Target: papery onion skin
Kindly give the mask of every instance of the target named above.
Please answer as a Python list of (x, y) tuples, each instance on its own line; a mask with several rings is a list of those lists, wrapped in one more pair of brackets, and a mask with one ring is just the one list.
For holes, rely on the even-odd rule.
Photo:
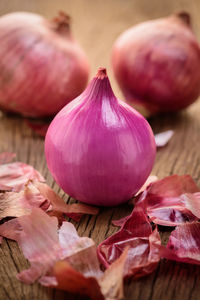
[(70, 33), (69, 22), (69, 17), (63, 13), (60, 13), (59, 17), (50, 21), (36, 14), (23, 12), (17, 12), (2, 16), (0, 19), (0, 41), (1, 45), (0, 50), (0, 108), (4, 110), (22, 114), (22, 115), (32, 117), (41, 117), (54, 115), (70, 101), (79, 95), (84, 89), (87, 83), (89, 72), (89, 66), (85, 55)]
[(155, 140), (151, 129), (147, 121), (136, 111), (128, 105), (116, 98), (111, 88), (105, 69), (100, 69), (97, 75), (91, 82), (83, 93), (59, 112), (52, 122), (47, 132), (45, 143), (45, 151), (48, 168), (56, 181), (66, 193), (78, 200), (91, 204), (106, 206), (113, 206), (128, 201), (139, 189), (143, 185), (150, 173), (155, 159)]
[(127, 30), (118, 38), (113, 47), (112, 58), (112, 64), (115, 76), (123, 92), (127, 102), (147, 114), (153, 114), (161, 112), (177, 111), (186, 107), (195, 101), (198, 97), (200, 93), (200, 48), (195, 36), (192, 31), (190, 25), (190, 16), (186, 13), (180, 13), (168, 17), (142, 23), (135, 26)]

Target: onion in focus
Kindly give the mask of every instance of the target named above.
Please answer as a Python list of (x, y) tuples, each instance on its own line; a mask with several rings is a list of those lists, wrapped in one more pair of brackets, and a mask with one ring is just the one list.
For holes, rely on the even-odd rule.
[(113, 48), (112, 57), (112, 62), (114, 73), (128, 103), (132, 105), (137, 109), (150, 112), (151, 114), (159, 112), (176, 111), (185, 108), (196, 100), (200, 93), (200, 47), (191, 29), (190, 22), (190, 16), (186, 13), (180, 13), (168, 17), (142, 23), (131, 28), (123, 33), (117, 40)]
[(82, 94), (62, 109), (56, 116), (50, 125), (45, 140), (45, 153), (48, 167), (54, 178), (65, 192), (76, 199), (89, 204), (108, 206), (113, 206), (128, 201), (141, 187), (145, 182), (151, 171), (155, 157), (155, 140), (151, 128), (146, 120), (136, 111), (128, 105), (116, 98), (111, 88), (105, 69), (100, 68), (96, 76)]
[(69, 17), (62, 12), (55, 20), (50, 21), (36, 14), (19, 12), (5, 15), (0, 18), (0, 97), (0, 108), (7, 111), (16, 112), (28, 117), (41, 117), (54, 115), (65, 105), (80, 94), (84, 89), (87, 83), (89, 71), (88, 63), (85, 55), (71, 35), (69, 25)]

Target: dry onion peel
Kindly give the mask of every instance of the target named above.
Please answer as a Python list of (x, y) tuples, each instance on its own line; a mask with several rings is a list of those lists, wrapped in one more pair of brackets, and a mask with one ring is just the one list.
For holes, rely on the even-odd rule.
[(24, 189), (19, 192), (11, 192), (1, 193), (0, 196), (0, 219), (2, 219), (8, 217), (19, 217), (30, 213), (33, 207), (39, 207), (46, 211), (49, 207), (50, 205), (50, 201), (40, 193), (38, 189), (30, 182), (24, 187)]
[(122, 227), (130, 217), (129, 215), (124, 217), (123, 217), (120, 219), (116, 220), (112, 220), (112, 225), (119, 227)]
[(18, 217), (30, 213), (33, 207), (39, 207), (48, 212), (48, 214), (57, 216), (61, 222), (64, 220), (64, 215), (68, 216), (76, 221), (80, 220), (83, 214), (90, 214), (94, 215), (99, 213), (98, 208), (79, 203), (70, 204), (66, 204), (63, 199), (58, 196), (48, 185), (44, 183), (45, 180), (40, 173), (31, 166), (20, 162), (8, 163), (10, 164), (4, 163), (11, 160), (15, 157), (14, 153), (5, 152), (0, 154), (0, 160), (2, 164), (0, 164), (0, 189), (8, 192), (4, 193), (0, 193), (0, 219), (8, 217)]
[(61, 221), (64, 220), (64, 215), (68, 216), (78, 222), (84, 214), (90, 214), (95, 215), (99, 212), (98, 208), (83, 204), (79, 203), (70, 204), (66, 204), (63, 199), (56, 194), (47, 184), (37, 181), (29, 182), (25, 185), (24, 189), (18, 192), (8, 192), (0, 194), (0, 219), (8, 217), (19, 217), (30, 213), (34, 207), (39, 207), (48, 213), (48, 214), (57, 216)]
[(11, 162), (16, 156), (16, 154), (15, 153), (7, 152), (4, 152), (0, 153), (0, 165), (3, 164), (5, 164)]
[[(158, 177), (154, 175), (150, 175), (147, 179), (143, 186), (141, 188), (137, 193), (136, 196), (140, 194), (141, 192), (145, 191), (148, 186), (152, 183), (158, 180)], [(130, 216), (126, 216), (122, 218), (117, 220), (112, 220), (112, 224), (115, 226), (117, 226), (121, 227), (124, 223), (129, 217)], [(134, 198), (129, 201), (129, 204), (133, 204), (135, 199), (136, 198)]]
[(154, 175), (150, 175), (147, 179), (143, 186), (142, 186), (136, 195), (136, 196), (142, 192), (145, 191), (148, 186), (152, 183), (158, 180), (158, 177)]
[(187, 222), (197, 221), (196, 213), (199, 217), (200, 202), (196, 201), (195, 205), (192, 204), (191, 195), (187, 197), (187, 194), (192, 194), (196, 195), (200, 190), (196, 184), (193, 180), (190, 175), (184, 175), (180, 176), (176, 175), (172, 175), (167, 177), (163, 179), (150, 184), (145, 191), (136, 198), (136, 205), (141, 205), (147, 214), (154, 223), (165, 226), (175, 226)]
[[(24, 256), (28, 259), (31, 264), (30, 268), (18, 274), (18, 278), (24, 282), (31, 283), (42, 276), (46, 274), (46, 272), (51, 270), (55, 262), (73, 254), (76, 251), (80, 251), (86, 248), (94, 246), (94, 242), (88, 238), (79, 238), (73, 225), (68, 222), (64, 222), (58, 232), (58, 223), (57, 218), (49, 216), (39, 208), (33, 208), (31, 213), (29, 214), (7, 222), (0, 226), (0, 235), (16, 240), (23, 252)], [(7, 227), (13, 229), (13, 234), (8, 229), (9, 235), (8, 237), (6, 230), (3, 230)], [(13, 223), (18, 224), (18, 228), (13, 227)], [(17, 229), (20, 228), (20, 231)]]
[(166, 248), (162, 246), (161, 251), (161, 256), (170, 260), (173, 260), (181, 262), (200, 265), (200, 223), (198, 222), (191, 222), (193, 223), (188, 223), (180, 225), (178, 225), (174, 231), (173, 230), (170, 236), (167, 246)]
[(187, 209), (191, 211), (193, 215), (197, 217), (199, 220), (200, 218), (200, 192), (196, 192), (198, 193), (188, 194), (190, 193), (182, 195), (182, 200), (183, 200), (185, 204)]
[[(0, 226), (0, 235), (16, 240), (21, 248), (25, 256), (31, 262), (31, 267), (17, 275), (19, 279), (27, 283), (31, 283), (37, 279), (43, 286), (51, 286), (71, 292), (84, 294), (94, 299), (100, 299), (112, 300), (121, 299), (123, 295), (123, 278), (128, 276), (139, 277), (149, 274), (155, 269), (161, 257), (187, 263), (199, 264), (200, 260), (199, 247), (195, 247), (200, 243), (199, 238), (200, 226), (198, 222), (194, 222), (178, 225), (171, 235), (167, 247), (161, 246), (160, 237), (156, 227), (153, 231), (143, 209), (147, 209), (143, 202), (145, 194), (154, 203), (153, 195), (158, 197), (160, 192), (161, 204), (166, 205), (170, 198), (172, 204), (179, 206), (183, 205), (192, 208), (199, 217), (198, 201), (199, 197), (198, 188), (189, 175), (180, 176), (174, 175), (152, 183), (138, 197), (136, 206), (131, 215), (118, 222), (122, 229), (110, 237), (99, 245), (98, 250), (100, 258), (104, 265), (108, 268), (104, 274), (100, 271), (95, 245), (91, 239), (87, 238), (80, 238), (72, 224), (64, 221), (62, 225), (58, 230), (58, 220), (54, 217), (49, 217), (45, 212), (38, 208), (33, 208), (30, 214), (9, 221)], [(43, 183), (37, 183), (44, 188), (43, 197), (54, 198), (53, 202), (55, 207), (57, 196)]]
[(18, 223), (18, 218), (15, 218), (0, 225), (0, 232), (1, 241), (2, 243), (3, 237), (13, 240), (18, 241), (20, 235), (22, 230), (22, 228), (19, 222)]
[(66, 261), (60, 261), (55, 264), (54, 269), (54, 274), (56, 278), (57, 284), (57, 288), (68, 291), (69, 292), (83, 294), (88, 296), (94, 300), (118, 300), (123, 298), (123, 275), (124, 267), (127, 256), (128, 248), (123, 253), (105, 272), (101, 277), (87, 277), (78, 270), (72, 268), (70, 264)]
[(124, 269), (124, 276), (132, 276), (136, 278), (147, 275), (155, 270), (160, 259), (159, 251), (161, 243), (159, 234), (156, 228), (153, 232), (148, 219), (141, 208), (138, 208), (133, 210), (132, 214), (124, 220), (124, 222), (120, 230), (116, 233), (101, 243), (98, 247), (98, 252), (100, 260), (105, 267), (107, 267), (114, 261), (119, 257), (126, 247), (129, 247), (128, 251), (127, 258)]
[(94, 215), (98, 214), (99, 210), (97, 207), (91, 206), (84, 204), (80, 203), (66, 204), (63, 199), (56, 194), (49, 186), (43, 183), (39, 182), (34, 182), (35, 185), (43, 197), (44, 197), (50, 201), (52, 207), (51, 210), (64, 213), (68, 215), (69, 216), (73, 216), (73, 214), (81, 214), (79, 215), (85, 214), (89, 214)]
[(14, 162), (12, 163), (4, 164), (0, 165), (0, 190), (5, 191), (13, 191), (18, 192), (24, 188), (26, 184), (29, 180), (37, 180), (42, 182), (46, 181), (45, 180), (41, 174), (31, 166), (21, 162)]
[[(97, 300), (103, 300), (104, 298), (100, 290), (100, 287), (96, 279), (97, 278), (90, 277), (86, 277), (80, 272), (75, 269), (66, 261), (60, 261), (55, 264), (54, 269), (54, 274), (56, 278), (57, 288), (63, 290), (73, 293), (77, 293), (82, 295), (86, 295), (90, 297), (90, 299)], [(49, 282), (48, 285), (49, 287)]]
[[(156, 180), (156, 178), (150, 176), (147, 181), (147, 185), (144, 185), (145, 189), (132, 200), (131, 201), (132, 204), (135, 203), (136, 207), (140, 206), (149, 217), (151, 221), (157, 224), (164, 226), (176, 226), (183, 223), (187, 222), (191, 222), (195, 221), (200, 218), (200, 197), (199, 188), (193, 180), (190, 175), (184, 175), (180, 176), (176, 175), (172, 175), (160, 180)], [(126, 216), (118, 220), (113, 220), (112, 224), (116, 226), (122, 227), (125, 222), (127, 221), (130, 216)]]
[(173, 130), (169, 130), (167, 131), (161, 132), (154, 135), (157, 148), (158, 147), (162, 147), (166, 146), (172, 137), (174, 133), (174, 131)]
[(23, 271), (17, 275), (17, 278), (26, 283), (31, 283), (38, 279), (40, 283), (46, 286), (51, 286), (66, 290), (70, 292), (80, 293), (88, 295), (93, 299), (117, 300), (123, 298), (123, 272), (124, 266), (127, 256), (127, 248), (121, 257), (112, 264), (110, 268), (103, 274), (100, 269), (94, 242), (90, 238), (84, 237), (79, 237), (73, 225), (68, 222), (64, 222), (59, 230), (56, 218), (50, 217), (40, 209), (34, 208), (30, 215), (20, 217), (16, 219), (7, 222), (8, 231), (5, 230), (6, 223), (0, 226), (0, 234), (17, 241), (22, 250), (24, 255), (29, 261), (32, 266), (28, 269)]

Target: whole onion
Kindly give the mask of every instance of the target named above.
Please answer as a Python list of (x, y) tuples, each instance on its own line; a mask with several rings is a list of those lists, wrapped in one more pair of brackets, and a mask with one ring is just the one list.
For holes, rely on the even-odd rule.
[(25, 116), (40, 117), (54, 115), (65, 105), (80, 94), (84, 89), (87, 83), (89, 71), (88, 63), (85, 55), (71, 35), (69, 25), (69, 17), (62, 12), (55, 20), (50, 21), (36, 14), (19, 12), (5, 15), (0, 18), (0, 108), (7, 111), (17, 112)]
[(105, 69), (100, 68), (96, 76), (81, 95), (63, 108), (56, 116), (52, 122), (47, 132), (45, 143), (45, 153), (48, 167), (54, 178), (66, 193), (80, 201), (95, 205), (112, 206), (125, 202), (131, 198), (140, 188), (143, 185), (151, 171), (155, 157), (155, 140), (151, 129), (148, 123), (141, 115), (128, 105), (116, 98), (111, 88)]
[(200, 47), (191, 29), (190, 22), (190, 16), (186, 13), (179, 13), (166, 18), (159, 19), (142, 23), (131, 28), (123, 33), (117, 40), (113, 48), (112, 59), (112, 63), (115, 75), (128, 103), (138, 108), (140, 107), (152, 113), (171, 111), (175, 111), (185, 108), (196, 100), (200, 93)]

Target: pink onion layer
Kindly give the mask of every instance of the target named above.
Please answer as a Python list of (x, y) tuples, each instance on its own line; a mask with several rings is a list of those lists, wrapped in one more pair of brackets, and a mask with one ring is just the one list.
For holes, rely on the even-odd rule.
[(87, 295), (94, 300), (110, 300), (112, 299), (119, 300), (123, 298), (123, 273), (124, 267), (127, 257), (127, 248), (123, 253), (104, 273), (100, 269), (99, 262), (97, 256), (96, 248), (93, 240), (86, 237), (79, 237), (75, 228), (70, 222), (63, 222), (62, 226), (58, 229), (58, 220), (54, 217), (50, 217), (44, 213), (41, 209), (35, 208), (29, 215), (23, 216), (9, 221), (0, 226), (0, 235), (17, 241), (25, 257), (30, 263), (30, 267), (26, 270), (24, 270), (17, 274), (17, 278), (23, 282), (30, 284), (37, 280), (43, 285), (65, 290), (69, 292)]
[(128, 247), (128, 252), (126, 261), (124, 269), (124, 276), (128, 276), (139, 277), (144, 276), (154, 271), (160, 259), (160, 253), (159, 255), (160, 247), (161, 243), (159, 234), (156, 228), (153, 232), (150, 222), (149, 222), (147, 217), (141, 208), (138, 208), (133, 210), (132, 214), (125, 219), (121, 229), (117, 232), (101, 243), (98, 247), (98, 254), (101, 261), (104, 266), (107, 267), (114, 261), (119, 257), (126, 247)]
[(13, 191), (18, 192), (21, 190), (23, 190), (26, 184), (29, 180), (37, 180), (42, 182), (46, 181), (45, 180), (41, 174), (31, 166), (21, 162), (15, 162), (11, 163), (0, 165), (0, 190), (5, 191)]
[(16, 12), (2, 16), (0, 19), (0, 82), (0, 107), (5, 110), (19, 113), (23, 115), (33, 117), (54, 115), (66, 104), (81, 93), (85, 87), (88, 79), (89, 68), (87, 60), (83, 52), (72, 37), (69, 28), (69, 17), (62, 12), (57, 19), (50, 21), (36, 14)]
[(200, 223), (198, 222), (194, 222), (192, 223), (188, 223), (177, 226), (176, 228), (171, 234), (166, 248), (164, 247), (161, 248), (161, 256), (170, 260), (200, 265)]
[(44, 210), (50, 215), (56, 216), (62, 222), (65, 216), (69, 217), (76, 221), (80, 221), (81, 217), (85, 214), (89, 214), (94, 215), (98, 214), (99, 210), (95, 207), (80, 203), (66, 204), (64, 200), (57, 195), (47, 184), (37, 181), (37, 180), (33, 182), (28, 179), (24, 187), (18, 192), (12, 192), (0, 193), (0, 220), (7, 217), (19, 217), (30, 213), (34, 207), (38, 207)]
[(190, 175), (184, 175), (180, 176), (176, 175), (172, 175), (164, 178), (164, 179), (155, 181), (149, 185), (143, 193), (137, 196), (136, 201), (136, 206), (142, 206), (144, 210), (152, 221), (157, 224), (165, 226), (174, 226), (188, 222), (196, 221), (198, 216), (200, 218), (200, 208), (199, 193), (200, 189), (193, 180)]
[(0, 154), (0, 165), (8, 163), (12, 161), (16, 156), (16, 155), (15, 153), (7, 152), (3, 152), (1, 153)]
[(100, 69), (97, 75), (82, 94), (59, 112), (52, 122), (47, 133), (45, 143), (45, 151), (48, 167), (56, 181), (66, 193), (78, 200), (94, 205), (113, 206), (128, 201), (139, 190), (146, 180), (150, 173), (155, 159), (155, 140), (151, 129), (147, 121), (137, 112), (129, 106), (117, 99), (113, 93), (105, 69)]
[(168, 17), (142, 23), (135, 26), (124, 32), (117, 40), (113, 48), (112, 58), (112, 62), (115, 75), (128, 103), (139, 108), (144, 107), (148, 112), (153, 113), (167, 111), (174, 111), (185, 108), (196, 100), (200, 93), (200, 47), (191, 29), (189, 22), (189, 15), (186, 13), (182, 13)]

